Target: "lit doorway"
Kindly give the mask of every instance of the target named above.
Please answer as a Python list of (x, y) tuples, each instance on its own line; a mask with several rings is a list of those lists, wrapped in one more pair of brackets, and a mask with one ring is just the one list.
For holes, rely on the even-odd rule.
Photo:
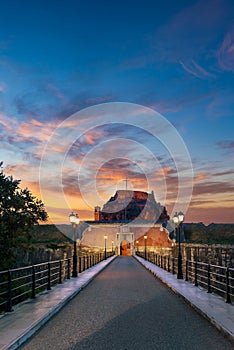
[(123, 240), (120, 245), (120, 255), (127, 256), (131, 256), (131, 245), (129, 241), (125, 240)]

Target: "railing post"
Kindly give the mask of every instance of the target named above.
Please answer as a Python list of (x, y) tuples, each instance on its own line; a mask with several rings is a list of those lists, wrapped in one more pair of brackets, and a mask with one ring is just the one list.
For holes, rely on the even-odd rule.
[(70, 279), (70, 258), (68, 258), (68, 262), (67, 271), (67, 279)]
[(225, 302), (227, 303), (231, 303), (230, 291), (229, 278), (229, 267), (227, 267), (226, 270), (226, 295)]
[(207, 282), (208, 288), (207, 292), (210, 293), (211, 293), (211, 287), (210, 272), (210, 264), (208, 264), (207, 271)]
[(172, 257), (172, 274), (175, 274), (175, 259), (176, 258)]
[(186, 266), (185, 277), (185, 281), (188, 281), (188, 261), (186, 258)]
[(49, 261), (48, 263), (48, 279), (47, 290), (51, 290), (51, 266)]
[(13, 311), (12, 308), (12, 285), (11, 272), (12, 271), (8, 270), (8, 290), (7, 301), (6, 310), (7, 312), (11, 312)]
[(194, 285), (197, 286), (198, 286), (197, 277), (197, 259), (195, 262), (195, 280)]
[(167, 271), (170, 272), (170, 255), (168, 255), (168, 267)]
[(83, 257), (79, 256), (79, 273), (83, 272), (82, 271), (82, 258)]
[(62, 284), (62, 260), (60, 260), (59, 263), (59, 284)]
[(35, 291), (36, 287), (35, 278), (35, 267), (33, 264), (32, 269), (32, 291), (31, 298), (34, 299), (35, 299), (36, 294)]

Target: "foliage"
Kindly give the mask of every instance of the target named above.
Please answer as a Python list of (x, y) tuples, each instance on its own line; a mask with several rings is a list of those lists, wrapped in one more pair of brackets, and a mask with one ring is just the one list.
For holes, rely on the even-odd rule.
[(211, 224), (206, 226), (202, 223), (193, 223), (189, 224), (183, 224), (186, 242), (196, 243), (211, 244), (234, 244), (234, 224)]
[[(13, 248), (21, 246), (28, 242), (30, 239), (30, 232), (33, 226), (41, 221), (47, 221), (47, 214), (44, 208), (44, 204), (40, 200), (36, 199), (28, 189), (23, 189), (19, 188), (20, 180), (16, 180), (11, 176), (6, 176), (1, 169), (0, 174), (0, 270), (2, 270), (11, 267), (14, 261)], [(2, 168), (2, 162), (0, 162), (0, 168)]]

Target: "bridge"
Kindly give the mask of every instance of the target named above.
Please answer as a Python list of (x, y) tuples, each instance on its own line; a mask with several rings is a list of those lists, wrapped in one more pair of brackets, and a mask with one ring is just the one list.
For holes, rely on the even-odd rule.
[(234, 337), (234, 306), (230, 303), (225, 303), (224, 299), (184, 279), (177, 279), (172, 264), (169, 272), (167, 264), (158, 256), (147, 256), (146, 259), (139, 254), (130, 257), (113, 255), (93, 264), (87, 264), (86, 269), (78, 273), (78, 277), (69, 279), (40, 294), (34, 299), (28, 299), (14, 308), (14, 312), (8, 312), (0, 318), (0, 350), (13, 349), (37, 350), (44, 349), (68, 350), (77, 349), (198, 349), (233, 349)]

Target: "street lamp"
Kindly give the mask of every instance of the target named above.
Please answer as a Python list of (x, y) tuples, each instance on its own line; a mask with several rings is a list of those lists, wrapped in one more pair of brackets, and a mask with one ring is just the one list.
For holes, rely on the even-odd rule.
[(74, 246), (73, 257), (73, 266), (72, 277), (77, 277), (77, 250), (75, 234), (76, 234), (76, 228), (80, 221), (78, 214), (74, 214), (73, 212), (69, 215), (70, 223), (72, 224), (73, 230), (73, 242)]
[(145, 248), (144, 255), (145, 261), (146, 259), (146, 254), (147, 256), (146, 251), (146, 247), (147, 235), (144, 236)]
[(106, 250), (106, 241), (108, 237), (105, 235), (104, 238), (105, 245), (104, 256), (105, 261), (107, 257)]
[(136, 242), (137, 248), (137, 252), (138, 254), (139, 243), (138, 239)]
[(184, 214), (181, 212), (178, 213), (176, 212), (173, 217), (173, 221), (175, 225), (178, 229), (178, 239), (179, 245), (178, 260), (178, 264), (177, 279), (183, 279), (182, 262), (181, 247), (180, 242), (181, 244), (181, 227), (182, 223), (184, 220)]
[(113, 245), (114, 241), (112, 239), (112, 254), (113, 252)]

